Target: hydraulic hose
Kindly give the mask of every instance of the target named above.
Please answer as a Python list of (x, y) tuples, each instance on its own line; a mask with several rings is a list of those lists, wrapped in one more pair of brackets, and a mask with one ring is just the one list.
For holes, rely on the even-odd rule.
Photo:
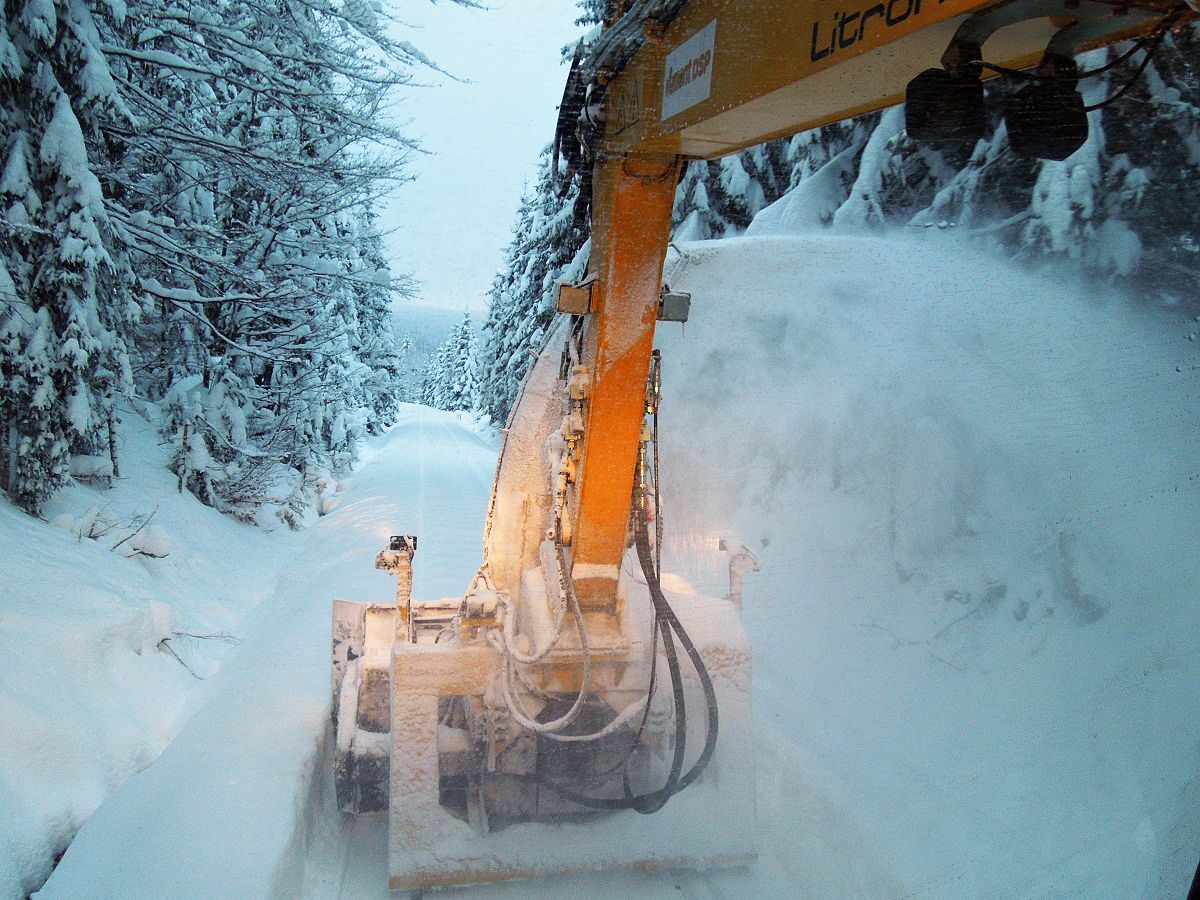
[[(671, 677), (676, 719), (676, 739), (671, 768), (666, 783), (658, 790), (635, 796), (630, 789), (627, 772), (625, 778), (625, 796), (620, 798), (600, 798), (586, 795), (544, 778), (541, 782), (568, 800), (589, 808), (605, 810), (631, 809), (644, 814), (650, 814), (662, 808), (670, 798), (699, 778), (714, 753), (719, 730), (719, 716), (715, 689), (702, 657), (666, 599), (657, 576), (649, 539), (647, 524), (642, 514), (635, 518), (635, 545), (651, 596), (657, 622), (660, 628), (667, 662)], [(699, 758), (686, 773), (682, 773), (686, 744), (686, 706), (681, 668), (672, 634), (679, 639), (701, 682), (707, 708), (707, 722), (705, 743)]]
[(700, 680), (707, 709), (706, 738), (701, 755), (685, 775), (681, 778), (675, 791), (682, 790), (700, 776), (715, 750), (719, 729), (719, 714), (714, 685), (702, 657), (685, 629), (666, 599), (655, 571), (645, 520), (639, 517), (635, 534), (635, 543), (639, 559), (656, 609), (660, 609), (666, 624), (674, 631), (688, 656)]
[[(556, 737), (554, 733), (562, 730), (572, 724), (582, 710), (586, 701), (591, 679), (591, 662), (589, 645), (581, 611), (562, 562), (562, 552), (560, 547), (559, 552), (560, 567), (559, 572), (566, 601), (576, 625), (583, 659), (583, 670), (580, 688), (570, 709), (561, 718), (541, 724), (529, 716), (513, 692), (512, 678), (514, 663), (512, 657), (506, 652), (503, 657), (501, 676), (502, 693), (511, 714), (522, 727), (548, 737)], [(490, 634), (489, 639), (496, 640)]]

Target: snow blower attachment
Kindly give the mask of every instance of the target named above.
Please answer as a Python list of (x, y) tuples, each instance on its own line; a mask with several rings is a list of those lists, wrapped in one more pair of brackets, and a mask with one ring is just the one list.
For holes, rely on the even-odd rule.
[[(339, 807), (347, 812), (389, 811), (391, 887), (417, 888), (577, 870), (637, 866), (709, 866), (753, 857), (754, 805), (749, 706), (749, 651), (735, 605), (728, 600), (676, 594), (664, 589), (653, 518), (657, 508), (654, 433), (649, 425), (639, 455), (629, 560), (611, 609), (584, 606), (570, 576), (571, 548), (560, 540), (561, 518), (572, 484), (561, 476), (570, 465), (588, 379), (573, 365), (564, 383), (560, 351), (542, 353), (523, 389), (522, 409), (539, 412), (513, 421), (502, 455), (487, 533), (485, 562), (465, 597), (425, 603), (410, 597), (416, 538), (394, 536), (375, 564), (397, 577), (395, 603), (334, 602), (333, 682), (336, 735), (335, 780)], [(554, 837), (563, 822), (587, 829), (566, 841)], [(519, 451), (527, 440), (544, 449), (535, 462)], [(536, 530), (525, 527), (535, 515), (542, 523)], [(528, 536), (511, 544), (514, 529)]]

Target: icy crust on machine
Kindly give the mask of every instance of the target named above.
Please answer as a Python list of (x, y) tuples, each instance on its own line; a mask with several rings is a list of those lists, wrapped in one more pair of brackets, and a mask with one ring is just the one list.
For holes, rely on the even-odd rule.
[(550, 500), (546, 490), (549, 476), (542, 454), (515, 452), (514, 448), (545, 446), (549, 438), (560, 429), (563, 410), (562, 396), (558, 387), (560, 352), (568, 328), (565, 320), (548, 335), (543, 350), (523, 383), (517, 404), (522, 410), (522, 416), (510, 416), (497, 466), (495, 486), (485, 530), (484, 559), (493, 588), (515, 594), (520, 588), (523, 573), (539, 564), (538, 551), (543, 535), (544, 523), (549, 520)]
[[(721, 717), (716, 750), (702, 776), (652, 817), (628, 810), (604, 814), (592, 820), (583, 834), (570, 823), (518, 823), (483, 834), (439, 805), (438, 696), (486, 693), (500, 662), (490, 646), (455, 647), (397, 644), (393, 653), (393, 734), (404, 736), (392, 746), (389, 869), (392, 888), (468, 883), (534, 876), (552, 872), (671, 866), (710, 866), (752, 859), (755, 854), (754, 766), (750, 704), (751, 652), (736, 606), (727, 600), (697, 595), (680, 579), (671, 579), (667, 598), (697, 646), (712, 677)], [(634, 658), (619, 686), (633, 702), (645, 690), (652, 604), (646, 586), (631, 575), (627, 564), (620, 579), (627, 629), (633, 629)], [(699, 714), (688, 717), (686, 765), (690, 766), (704, 743), (706, 720)], [(698, 680), (684, 662), (685, 685), (691, 709), (702, 707)], [(526, 573), (526, 586), (545, 583), (541, 567)], [(669, 756), (664, 742), (653, 774), (665, 778), (662, 756)], [(521, 606), (534, 609), (545, 604), (525, 602)]]

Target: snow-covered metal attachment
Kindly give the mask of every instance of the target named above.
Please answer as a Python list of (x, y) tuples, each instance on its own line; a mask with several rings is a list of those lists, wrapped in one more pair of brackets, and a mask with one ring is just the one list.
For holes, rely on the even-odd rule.
[(661, 322), (669, 322), (686, 323), (689, 317), (692, 294), (680, 291), (672, 291), (664, 287), (660, 295), (657, 314), (657, 320)]
[(729, 580), (730, 588), (726, 598), (740, 610), (743, 604), (743, 576), (747, 573), (760, 571), (761, 563), (758, 557), (742, 544), (739, 549), (734, 550), (734, 543), (722, 537), (719, 542), (719, 550), (729, 554)]
[[(389, 879), (393, 889), (410, 889), (612, 867), (713, 866), (752, 859), (755, 852), (755, 801), (750, 712), (751, 654), (736, 606), (726, 599), (700, 596), (679, 579), (648, 568), (654, 507), (639, 506), (638, 558), (617, 581), (614, 609), (583, 609), (570, 581), (572, 547), (559, 500), (572, 489), (577, 461), (569, 451), (595, 384), (591, 369), (575, 363), (562, 373), (557, 348), (547, 345), (524, 388), (524, 412), (506, 438), (543, 452), (502, 456), (485, 545), (485, 560), (464, 596), (428, 601), (411, 597), (413, 543), (396, 537), (375, 563), (398, 578), (395, 604), (336, 601), (334, 611), (335, 778), (340, 809), (353, 813), (386, 810), (389, 821)], [(560, 840), (567, 824), (586, 828), (583, 839)], [(645, 408), (657, 410), (657, 388), (649, 388)], [(666, 643), (668, 627), (691, 637)], [(647, 494), (654, 479), (646, 474), (639, 490)]]
[(558, 282), (557, 311), (561, 313), (580, 316), (589, 314), (592, 309), (592, 288), (597, 279), (594, 273), (581, 282), (573, 283), (562, 281)]
[(403, 626), (404, 638), (397, 634), (397, 639), (412, 640), (413, 631), (411, 598), (412, 586), (412, 561), (415, 554), (417, 543), (416, 537), (411, 535), (391, 536), (388, 546), (376, 556), (375, 567), (395, 575), (397, 580), (395, 605), (398, 612), (395, 618), (397, 630)]
[[(958, 155), (970, 153), (988, 126), (982, 79), (985, 70), (1018, 80), (1022, 86), (1004, 100), (1004, 120), (1011, 149), (1020, 156), (1063, 161), (1085, 144), (1089, 133), (1087, 113), (1116, 101), (1127, 91), (1133, 80), (1096, 105), (1087, 106), (1078, 87), (1080, 80), (1111, 70), (1111, 64), (1081, 74), (1075, 62), (1076, 55), (1118, 34), (1143, 32), (1131, 51), (1146, 51), (1142, 66), (1132, 78), (1136, 79), (1165, 36), (1180, 21), (1182, 7), (1172, 10), (1156, 4), (1124, 4), (1098, 0), (1011, 0), (989, 6), (963, 19), (941, 59), (942, 67), (926, 69), (907, 84), (905, 108), (906, 132), (910, 138)], [(1043, 18), (1062, 23), (1050, 40), (1033, 74), (983, 60), (983, 46), (997, 31)]]
[[(389, 818), (389, 874), (392, 890), (458, 885), (564, 872), (634, 867), (711, 867), (754, 859), (756, 830), (750, 696), (750, 650), (735, 605), (723, 599), (671, 593), (670, 602), (686, 629), (694, 636), (721, 711), (721, 726), (710, 764), (699, 779), (654, 817), (622, 805), (622, 772), (628, 772), (628, 789), (641, 796), (667, 779), (675, 747), (687, 740), (689, 766), (705, 741), (706, 717), (690, 716), (683, 731), (673, 719), (668, 691), (655, 697), (640, 731), (651, 657), (657, 655), (660, 673), (667, 669), (667, 658), (650, 650), (650, 623), (641, 618), (584, 612), (587, 645), (581, 646), (571, 628), (564, 629), (557, 647), (536, 662), (521, 664), (498, 650), (495, 641), (395, 643), (391, 658), (393, 716)], [(519, 598), (507, 599), (498, 629), (508, 631), (514, 657), (534, 659), (555, 635), (551, 562), (527, 573)], [(580, 687), (581, 659), (590, 654), (592, 683), (578, 717), (563, 731), (542, 734), (540, 730), (566, 718)], [(646, 586), (631, 578), (623, 582), (621, 610), (650, 606)], [(702, 707), (701, 686), (693, 675), (680, 686), (693, 708)], [(510, 709), (507, 694), (521, 693), (520, 714), (531, 716), (538, 729), (522, 724)], [(579, 805), (593, 796), (611, 797), (611, 811)], [(574, 835), (563, 830), (567, 823), (586, 829)]]
[(344, 811), (353, 813), (385, 810), (388, 803), (391, 718), (390, 651), (396, 639), (397, 607), (387, 604), (371, 604), (338, 599), (333, 604), (333, 720), (335, 732), (334, 775), (338, 806)]

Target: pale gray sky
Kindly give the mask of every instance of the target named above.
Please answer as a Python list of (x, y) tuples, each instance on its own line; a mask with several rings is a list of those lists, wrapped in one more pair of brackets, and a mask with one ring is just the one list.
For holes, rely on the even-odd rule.
[(399, 188), (382, 215), (382, 227), (399, 229), (387, 239), (396, 270), (412, 272), (421, 282), (421, 303), (453, 309), (485, 310), (487, 292), (499, 266), (524, 184), (532, 179), (540, 149), (551, 139), (567, 68), (560, 66), (560, 48), (580, 31), (573, 23), (578, 14), (573, 0), (490, 0), (488, 9), (465, 9), (444, 0), (389, 0), (398, 18), (415, 27), (401, 28), (400, 35), (466, 84), (429, 72), (418, 73), (419, 80), (432, 86), (407, 89), (399, 109), (401, 118), (411, 120), (406, 133), (419, 139), (430, 155), (414, 156), (410, 170), (417, 180)]

